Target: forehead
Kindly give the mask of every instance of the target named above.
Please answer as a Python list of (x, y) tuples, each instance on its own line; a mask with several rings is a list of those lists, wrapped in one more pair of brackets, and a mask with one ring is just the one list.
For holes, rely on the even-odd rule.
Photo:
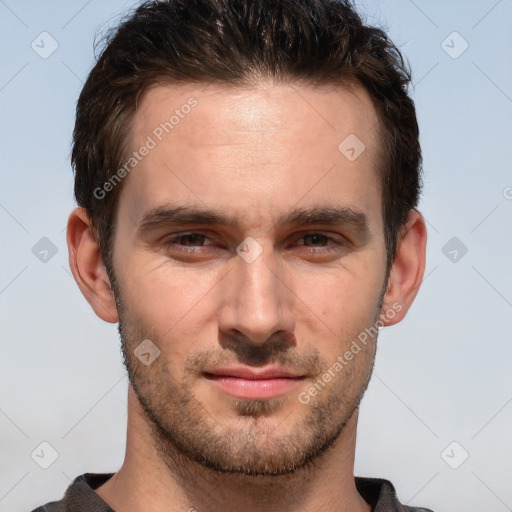
[(134, 117), (130, 140), (131, 149), (137, 152), (145, 146), (152, 147), (129, 174), (121, 202), (128, 199), (131, 205), (130, 212), (134, 222), (149, 208), (168, 203), (204, 203), (213, 208), (232, 207), (233, 213), (250, 217), (249, 206), (261, 222), (261, 211), (276, 211), (302, 202), (337, 204), (358, 201), (357, 208), (380, 211), (380, 185), (378, 177), (379, 148), (377, 115), (370, 97), (362, 87), (356, 85), (315, 87), (298, 83), (284, 84), (261, 83), (250, 86), (203, 84), (160, 85), (153, 87), (143, 95)]
[[(168, 130), (163, 129), (166, 136), (180, 126), (178, 132), (191, 143), (202, 144), (207, 141), (214, 144), (222, 139), (226, 132), (232, 137), (240, 138), (245, 133), (265, 133), (269, 135), (289, 131), (294, 137), (312, 142), (312, 134), (321, 133), (325, 136), (329, 130), (334, 142), (351, 133), (368, 139), (370, 152), (378, 124), (378, 117), (369, 95), (363, 87), (348, 81), (343, 87), (331, 85), (315, 86), (298, 82), (279, 84), (262, 82), (252, 85), (210, 84), (199, 86), (188, 84), (166, 85), (162, 84), (152, 87), (144, 93), (138, 105), (132, 128), (133, 143), (157, 129), (162, 124), (169, 122)], [(310, 128), (302, 132), (293, 128)], [(192, 122), (185, 122), (186, 117), (192, 117)]]

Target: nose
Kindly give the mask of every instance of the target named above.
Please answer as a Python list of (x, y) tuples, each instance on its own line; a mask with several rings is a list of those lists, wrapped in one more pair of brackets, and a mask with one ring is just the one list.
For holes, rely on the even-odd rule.
[(286, 274), (281, 263), (277, 261), (271, 248), (264, 248), (260, 255), (254, 260), (245, 258), (237, 254), (233, 263), (234, 267), (223, 281), (221, 292), (221, 303), (219, 313), (219, 328), (221, 332), (234, 338), (244, 337), (244, 342), (255, 346), (262, 345), (277, 333), (289, 340), (294, 337), (295, 321), (293, 314), (293, 308), (295, 297), (290, 286), (286, 281)]

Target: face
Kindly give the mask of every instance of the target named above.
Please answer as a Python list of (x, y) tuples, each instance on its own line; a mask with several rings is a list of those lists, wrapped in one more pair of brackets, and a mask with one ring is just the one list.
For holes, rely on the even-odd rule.
[[(361, 334), (378, 320), (386, 281), (386, 270), (381, 191), (378, 175), (377, 117), (369, 97), (360, 87), (338, 88), (263, 84), (250, 88), (210, 85), (206, 87), (158, 86), (147, 92), (138, 106), (130, 142), (135, 154), (120, 197), (113, 253), (115, 285), (124, 355), (130, 379), (163, 456), (178, 451), (203, 465), (224, 472), (273, 475), (291, 472), (312, 460), (332, 445), (357, 407), (370, 378), (375, 352), (375, 336), (360, 342)], [(346, 358), (355, 341), (359, 349)]]

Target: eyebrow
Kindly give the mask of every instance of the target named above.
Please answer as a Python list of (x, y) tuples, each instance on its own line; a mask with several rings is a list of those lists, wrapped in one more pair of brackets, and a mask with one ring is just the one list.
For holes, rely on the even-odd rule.
[[(158, 206), (145, 213), (137, 226), (138, 235), (140, 234), (170, 225), (220, 225), (233, 228), (241, 226), (239, 219), (218, 210), (201, 208), (181, 205), (175, 206)], [(367, 216), (361, 211), (348, 207), (327, 207), (313, 206), (306, 208), (296, 208), (289, 212), (281, 214), (277, 219), (273, 226), (289, 226), (328, 225), (343, 225), (349, 227), (362, 236), (369, 235), (369, 222)]]

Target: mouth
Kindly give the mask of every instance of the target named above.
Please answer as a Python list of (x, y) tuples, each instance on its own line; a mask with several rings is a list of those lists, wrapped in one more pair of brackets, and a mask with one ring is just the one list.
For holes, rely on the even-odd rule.
[(276, 367), (272, 367), (264, 369), (256, 369), (245, 366), (237, 366), (235, 367), (217, 368), (203, 374), (204, 378), (210, 381), (221, 391), (239, 399), (256, 400), (266, 400), (283, 396), (292, 391), (304, 381), (306, 377), (305, 375), (297, 374), (291, 371)]

